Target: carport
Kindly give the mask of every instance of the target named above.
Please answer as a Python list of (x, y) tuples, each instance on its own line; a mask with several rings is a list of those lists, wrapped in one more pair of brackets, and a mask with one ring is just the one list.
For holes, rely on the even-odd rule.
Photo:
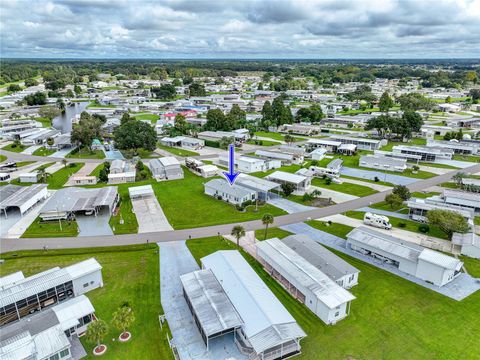
[(36, 204), (48, 197), (47, 184), (37, 184), (26, 187), (9, 184), (0, 188), (0, 211), (4, 211), (5, 218), (7, 218), (7, 210), (13, 208), (18, 208), (22, 216), (25, 213)]

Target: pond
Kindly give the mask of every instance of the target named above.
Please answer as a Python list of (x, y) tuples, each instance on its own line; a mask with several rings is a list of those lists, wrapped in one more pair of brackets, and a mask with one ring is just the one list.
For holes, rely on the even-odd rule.
[(72, 118), (84, 111), (89, 103), (88, 101), (84, 102), (75, 102), (70, 105), (66, 105), (65, 112), (58, 116), (53, 119), (52, 124), (55, 129), (60, 130), (62, 134), (71, 132), (72, 126)]

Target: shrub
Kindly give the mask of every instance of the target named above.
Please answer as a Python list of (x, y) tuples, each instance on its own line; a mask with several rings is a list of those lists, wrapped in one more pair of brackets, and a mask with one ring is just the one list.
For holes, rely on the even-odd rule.
[(70, 163), (68, 166), (71, 168), (74, 168), (78, 165), (75, 163)]
[(376, 175), (374, 178), (374, 182), (379, 182), (380, 180)]
[(327, 177), (325, 180), (325, 184), (328, 185), (330, 185), (332, 182), (331, 178)]
[(418, 226), (418, 230), (423, 233), (428, 233), (430, 229), (429, 230), (429, 225), (425, 224), (421, 224)]
[(401, 222), (397, 225), (401, 228), (405, 228), (406, 227), (406, 223), (402, 222)]

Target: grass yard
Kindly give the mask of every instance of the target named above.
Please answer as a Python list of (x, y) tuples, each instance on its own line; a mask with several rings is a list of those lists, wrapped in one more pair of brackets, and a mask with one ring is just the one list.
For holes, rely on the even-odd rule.
[(38, 118), (34, 118), (34, 120), (39, 122), (41, 123), (43, 127), (51, 127), (52, 125), (52, 120), (50, 118), (42, 117), (36, 117)]
[(331, 234), (345, 239), (347, 234), (354, 229), (354, 228), (347, 225), (336, 223), (330, 223), (322, 221), (314, 220), (308, 220), (310, 221), (305, 221), (306, 224), (314, 228)]
[(48, 189), (61, 189), (67, 181), (69, 177), (81, 169), (84, 165), (84, 163), (71, 163), (50, 175), (47, 179)]
[(88, 175), (91, 176), (96, 176), (98, 179), (101, 170), (102, 170), (104, 166), (103, 162), (102, 164), (100, 164)]
[[(253, 135), (260, 137), (270, 138), (274, 140), (280, 141), (284, 141), (285, 135), (286, 134), (283, 134), (272, 132), (258, 131), (260, 132), (255, 132), (255, 134)], [(304, 138), (296, 137), (294, 135), (294, 141), (297, 142), (306, 140)]]
[[(418, 230), (421, 223), (415, 221), (397, 218), (392, 216), (388, 216), (389, 220), (393, 227), (408, 231), (414, 232), (416, 233), (425, 234)], [(448, 236), (438, 227), (429, 225), (429, 230), (426, 234), (430, 236), (446, 240), (450, 240)], [(346, 214), (349, 217), (361, 220), (363, 220), (365, 212), (357, 211), (347, 211)], [(403, 228), (400, 224), (406, 224)]]
[(279, 145), (280, 143), (276, 141), (262, 140), (255, 140), (251, 139), (247, 141), (247, 144), (253, 145), (266, 146), (270, 146)]
[(245, 212), (240, 212), (232, 205), (204, 194), (204, 188), (203, 184), (209, 180), (197, 176), (184, 168), (185, 179), (160, 182), (151, 182), (157, 198), (167, 218), (174, 229), (184, 229), (188, 228), (199, 227), (260, 219), (265, 213), (269, 213), (275, 216), (287, 214), (284, 211), (268, 204), (259, 207), (257, 212), (255, 212), (255, 206), (249, 206)]
[(469, 257), (463, 256), (459, 256), (461, 261), (463, 261), (466, 268), (469, 274), (474, 277), (479, 278), (480, 278), (480, 260), (478, 259), (474, 259)]
[(102, 105), (98, 103), (92, 101), (86, 108), (88, 109), (91, 108), (93, 109), (98, 108), (116, 108), (116, 106), (114, 105)]
[(459, 168), (451, 165), (437, 163), (421, 162), (420, 161), (419, 165), (422, 166), (439, 168), (450, 169), (454, 170)]
[[(119, 210), (116, 216), (111, 216), (109, 223), (115, 235), (123, 234), (132, 233), (138, 233), (138, 224), (136, 216), (133, 212), (133, 208), (132, 203), (129, 196), (128, 188), (127, 184), (119, 184), (118, 189), (119, 195), (121, 200)], [(129, 186), (137, 186), (139, 183), (134, 184)]]
[(28, 146), (26, 146), (19, 144), (12, 143), (3, 147), (2, 146), (2, 150), (18, 153), (19, 153), (28, 148)]
[[(273, 228), (268, 228), (267, 235), (267, 239), (273, 238), (277, 238), (282, 239), (288, 236), (293, 235), (294, 234), (290, 232), (277, 227), (271, 227)], [(257, 240), (265, 240), (265, 229), (255, 230), (255, 236)]]
[(402, 205), (392, 207), (384, 201), (378, 203), (376, 203), (369, 206), (370, 207), (376, 209), (396, 212), (404, 208), (406, 208), (406, 205), (404, 204), (400, 204)]
[(44, 147), (40, 147), (32, 153), (32, 155), (37, 156), (47, 156), (51, 155), (57, 151), (52, 149), (47, 149)]
[(17, 167), (18, 168), (33, 164), (37, 161), (21, 161), (23, 162), (18, 162), (16, 163)]
[(380, 181), (376, 181), (368, 179), (353, 177), (354, 176), (341, 175), (341, 178), (344, 179), (349, 179), (356, 180), (369, 183), (372, 183), (385, 186), (394, 187), (394, 184), (388, 182)]
[(248, 174), (254, 176), (261, 178), (263, 178), (271, 174), (276, 171), (281, 171), (290, 173), (294, 173), (300, 169), (302, 168), (302, 166), (294, 164), (293, 165), (283, 166), (277, 169), (273, 169), (266, 171), (255, 172)]
[(79, 151), (73, 150), (71, 153), (67, 154), (66, 158), (85, 159), (103, 159), (105, 158), (105, 154), (103, 151), (99, 150), (90, 150), (83, 148), (82, 147)]
[(326, 179), (318, 178), (312, 178), (312, 185), (332, 190), (332, 191), (336, 191), (360, 197), (362, 197), (374, 194), (379, 192), (375, 190), (366, 186), (350, 183), (346, 183), (339, 184), (332, 182), (328, 185), (326, 182)]
[(159, 118), (159, 116), (154, 114), (137, 114), (139, 115), (134, 115), (134, 118), (137, 120), (147, 120), (151, 122), (153, 124), (155, 124)]
[(2, 162), (6, 160), (7, 158), (8, 157), (4, 155), (0, 155), (0, 162)]
[(413, 146), (421, 146), (426, 145), (426, 139), (422, 138), (413, 138), (406, 142), (396, 141), (392, 141), (390, 140), (386, 146), (382, 146), (381, 150), (384, 151), (391, 151), (393, 147), (398, 145)]
[(41, 222), (41, 220), (38, 216), (33, 223), (26, 230), (21, 237), (26, 238), (41, 238), (64, 237), (76, 237), (79, 231), (76, 221), (61, 221), (62, 230), (60, 230), (60, 223), (56, 221)]
[(475, 216), (474, 219), (474, 224), (478, 226), (480, 226), (480, 216)]
[[(168, 326), (164, 326), (162, 331), (159, 326), (158, 315), (163, 313), (160, 301), (160, 287), (158, 247), (154, 244), (102, 248), (36, 251), (25, 251), (17, 252), (14, 258), (11, 253), (3, 256), (6, 262), (0, 266), (1, 276), (20, 270), (27, 276), (58, 266), (63, 267), (93, 257), (102, 265), (102, 271), (104, 287), (85, 294), (92, 301), (97, 317), (106, 321), (109, 326), (109, 332), (104, 341), (108, 348), (107, 352), (101, 357), (105, 359), (173, 359), (166, 337), (169, 333)], [(117, 338), (120, 332), (111, 325), (112, 315), (125, 300), (129, 302), (135, 314), (136, 319), (130, 330), (133, 336), (128, 343), (120, 343)], [(95, 345), (87, 342), (83, 336), (81, 340), (88, 355), (85, 359), (92, 359), (97, 358), (90, 353)]]
[(175, 155), (185, 157), (195, 156), (199, 156), (199, 153), (181, 148), (165, 146), (158, 143), (157, 148), (168, 152)]
[[(476, 343), (476, 336), (480, 331), (480, 317), (471, 315), (480, 313), (480, 291), (461, 302), (455, 301), (370, 265), (342, 254), (337, 254), (361, 271), (358, 285), (350, 290), (357, 298), (352, 303), (350, 316), (333, 326), (327, 326), (303, 305), (295, 299), (264, 271), (260, 264), (247, 254), (242, 253), (252, 267), (297, 321), (308, 336), (302, 340), (302, 354), (297, 358), (307, 360), (328, 359), (333, 360), (356, 359), (388, 359), (392, 360), (415, 359), (477, 359), (479, 354), (478, 347), (471, 345)], [(187, 240), (187, 246), (198, 261), (202, 257), (219, 250), (235, 249), (235, 244), (214, 238)]]
[(460, 155), (453, 155), (453, 160), (455, 160), (471, 162), (477, 163), (480, 162), (480, 156), (476, 156)]
[(421, 198), (427, 198), (433, 196), (441, 194), (437, 192), (414, 192), (410, 194), (412, 197)]

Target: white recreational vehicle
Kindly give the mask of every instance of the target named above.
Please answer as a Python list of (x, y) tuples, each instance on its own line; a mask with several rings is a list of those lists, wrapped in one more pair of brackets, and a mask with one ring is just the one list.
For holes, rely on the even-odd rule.
[(364, 216), (364, 224), (372, 226), (389, 230), (392, 228), (392, 224), (389, 222), (389, 218), (385, 216), (380, 215), (369, 212), (366, 212)]

